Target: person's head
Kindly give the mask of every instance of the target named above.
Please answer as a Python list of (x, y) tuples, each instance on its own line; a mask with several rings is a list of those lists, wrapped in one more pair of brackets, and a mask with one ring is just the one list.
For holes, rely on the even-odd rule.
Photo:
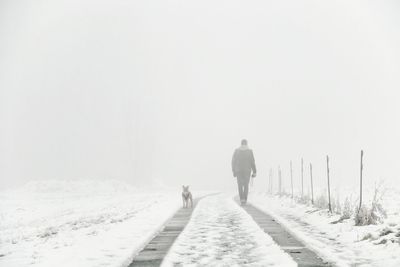
[(243, 146), (247, 146), (248, 144), (247, 140), (246, 139), (242, 139), (241, 144)]

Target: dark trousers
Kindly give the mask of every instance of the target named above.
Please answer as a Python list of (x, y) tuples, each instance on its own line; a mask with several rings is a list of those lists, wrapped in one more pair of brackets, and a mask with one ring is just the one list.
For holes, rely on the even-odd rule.
[(248, 188), (249, 184), (250, 176), (246, 175), (247, 176), (241, 176), (241, 175), (237, 177), (238, 188), (240, 200), (245, 202), (247, 201), (248, 193)]

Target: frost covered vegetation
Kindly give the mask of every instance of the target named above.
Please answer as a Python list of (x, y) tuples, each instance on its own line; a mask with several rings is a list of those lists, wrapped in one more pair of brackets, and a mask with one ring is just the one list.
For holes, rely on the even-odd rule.
[[(353, 218), (356, 226), (361, 226), (382, 223), (387, 216), (387, 214), (383, 204), (383, 197), (386, 191), (381, 183), (380, 185), (375, 187), (373, 198), (365, 203), (362, 204), (361, 207), (358, 206), (359, 200), (358, 198), (353, 200), (352, 196), (347, 196), (343, 202), (340, 200), (339, 196), (331, 197), (331, 208), (332, 214), (340, 215), (340, 219), (332, 223), (337, 223), (347, 219)], [(313, 203), (308, 195), (300, 196), (294, 196), (293, 200), (297, 203), (309, 206), (319, 210), (329, 210), (329, 205), (327, 193), (323, 192), (318, 195)], [(291, 197), (287, 194), (277, 194), (280, 196)]]
[[(353, 218), (355, 222), (355, 225), (360, 226), (381, 223), (387, 215), (384, 207), (382, 203), (382, 199), (385, 192), (381, 186), (375, 188), (374, 197), (369, 201), (361, 205), (361, 207), (358, 207), (359, 199), (353, 199), (352, 196), (346, 197), (343, 203), (338, 196), (334, 197), (331, 197), (331, 214), (340, 215), (340, 219), (332, 223), (337, 223), (347, 219)], [(293, 197), (293, 201), (299, 204), (307, 205), (316, 209), (317, 210), (329, 210), (329, 204), (326, 192), (322, 192), (316, 196), (315, 200), (312, 201), (311, 197), (307, 195)], [(291, 198), (291, 195), (284, 192), (278, 193), (275, 195), (281, 197)]]
[(365, 204), (361, 205), (357, 211), (354, 216), (355, 224), (355, 225), (359, 226), (382, 223), (383, 219), (387, 217), (387, 213), (382, 204), (382, 200), (384, 193), (380, 187), (376, 188), (375, 189), (375, 190), (373, 198), (371, 204), (370, 202), (370, 206), (366, 206)]

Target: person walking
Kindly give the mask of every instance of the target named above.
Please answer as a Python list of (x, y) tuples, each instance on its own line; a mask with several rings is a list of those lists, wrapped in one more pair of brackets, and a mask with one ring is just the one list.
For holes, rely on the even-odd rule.
[(257, 172), (253, 152), (248, 146), (248, 143), (246, 139), (241, 140), (241, 146), (235, 150), (232, 159), (232, 166), (233, 176), (237, 178), (238, 190), (241, 203), (243, 205), (247, 203), (248, 192), (248, 188), (250, 179), (250, 176), (254, 178)]

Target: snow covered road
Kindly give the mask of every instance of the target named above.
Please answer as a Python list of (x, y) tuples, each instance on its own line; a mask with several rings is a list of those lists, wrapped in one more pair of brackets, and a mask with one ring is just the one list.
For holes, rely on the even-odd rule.
[(293, 259), (276, 245), (270, 236), (263, 232), (247, 213), (233, 201), (231, 197), (222, 194), (208, 197), (200, 201), (192, 216), (191, 220), (183, 232), (178, 238), (165, 259), (162, 266), (297, 266)]

